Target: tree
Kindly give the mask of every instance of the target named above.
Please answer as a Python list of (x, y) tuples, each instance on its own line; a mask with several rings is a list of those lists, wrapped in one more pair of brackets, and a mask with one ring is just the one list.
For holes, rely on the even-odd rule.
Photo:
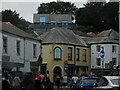
[(76, 19), (76, 23), (79, 27), (79, 25), (88, 26), (92, 26), (94, 27), (96, 31), (94, 32), (99, 32), (106, 29), (110, 29), (111, 28), (116, 30), (117, 32), (118, 28), (118, 8), (119, 6), (117, 2), (111, 3), (110, 1), (109, 3), (103, 2), (90, 2), (84, 5), (86, 7), (80, 8), (76, 11), (76, 16), (75, 14)]
[(40, 5), (37, 10), (38, 10), (38, 14), (52, 14), (50, 13), (59, 14), (66, 14), (71, 13), (69, 14), (74, 14), (77, 9), (77, 7), (73, 4), (75, 3), (65, 2), (51, 2), (49, 3), (44, 3), (40, 4)]
[(80, 25), (76, 27), (75, 30), (85, 32), (85, 33), (89, 32), (93, 32), (94, 31), (94, 27), (92, 26), (86, 26)]
[(18, 15), (16, 11), (6, 10), (4, 11), (2, 11), (2, 21), (5, 22), (10, 22), (15, 25), (17, 25), (16, 21), (17, 22), (19, 22), (19, 13)]
[(119, 3), (117, 2), (109, 2), (108, 4), (107, 2), (103, 8), (103, 22), (104, 20), (103, 26), (107, 28), (112, 28), (116, 30), (117, 32), (119, 29), (119, 11), (118, 13), (119, 9)]
[(9, 9), (9, 10), (2, 11), (2, 21), (5, 22), (9, 22), (14, 25), (21, 29), (25, 30), (26, 28), (26, 27), (31, 23), (27, 21), (21, 17), (19, 15), (16, 11), (13, 11)]

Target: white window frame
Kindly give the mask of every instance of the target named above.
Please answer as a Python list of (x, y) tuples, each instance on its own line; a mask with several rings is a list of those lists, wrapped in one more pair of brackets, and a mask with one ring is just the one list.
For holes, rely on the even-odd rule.
[(68, 60), (72, 60), (72, 47), (68, 47)]
[(83, 59), (82, 57), (84, 63), (85, 61), (86, 63), (86, 49), (83, 49)]
[[(97, 66), (101, 66), (101, 58), (96, 58), (96, 64)], [(98, 62), (98, 60), (100, 61)], [(99, 63), (99, 64), (98, 64)]]
[(8, 51), (8, 38), (3, 36), (3, 53), (6, 53), (7, 55)]
[(68, 25), (68, 21), (67, 20), (63, 20), (61, 21), (62, 25)]
[(76, 61), (79, 61), (80, 57), (80, 53), (79, 55), (80, 52), (80, 49), (78, 48), (76, 48)]
[(20, 55), (20, 40), (17, 40), (16, 43), (16, 47), (17, 55)]
[(115, 53), (116, 52), (116, 48), (117, 48), (114, 44), (112, 47), (112, 52)]
[(55, 47), (54, 50), (54, 60), (61, 60), (62, 58), (62, 51), (60, 47)]
[(36, 51), (37, 49), (37, 45), (35, 44), (33, 44), (33, 57), (36, 58), (36, 53), (37, 55)]
[(56, 20), (51, 20), (51, 25), (56, 25), (57, 24)]

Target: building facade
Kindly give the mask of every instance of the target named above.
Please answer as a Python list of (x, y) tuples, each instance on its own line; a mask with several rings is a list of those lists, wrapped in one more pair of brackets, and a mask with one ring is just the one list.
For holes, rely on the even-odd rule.
[[(115, 31), (111, 29), (109, 30), (105, 30), (100, 33), (94, 37), (89, 39), (86, 39), (87, 43), (90, 45), (91, 51), (91, 72), (98, 74), (102, 74), (107, 75), (113, 70), (113, 71), (117, 69), (116, 68), (118, 65), (118, 44), (119, 46), (118, 32)], [(100, 51), (104, 51), (104, 53), (102, 52)]]
[(72, 15), (70, 14), (34, 14), (33, 17), (33, 24), (31, 24), (28, 28), (28, 32), (32, 31), (41, 32), (45, 32), (53, 28), (54, 27), (60, 27), (64, 29), (66, 29), (73, 30), (75, 26), (75, 25), (72, 21)]
[[(0, 72), (2, 67), (2, 46), (4, 46), (2, 45), (2, 31), (0, 30)], [(0, 27), (2, 26), (2, 24), (0, 24)], [(0, 28), (1, 29), (1, 28)]]
[(41, 47), (40, 47), (41, 45), (40, 40), (37, 39), (33, 37), (27, 33), (21, 30), (8, 22), (6, 22), (2, 24), (2, 33), (3, 43), (2, 60), (2, 68), (5, 69), (9, 69), (11, 71), (18, 71), (29, 72), (33, 71), (33, 72), (38, 70), (39, 65), (37, 64), (38, 62), (38, 58), (40, 57), (41, 53)]
[(57, 74), (58, 75), (62, 77), (65, 75), (72, 76), (73, 74), (77, 74), (79, 76), (84, 73), (89, 73), (90, 59), (90, 53), (89, 49), (85, 42), (82, 40), (76, 35), (71, 31), (69, 30), (64, 30), (60, 28), (56, 27), (38, 37), (41, 39), (42, 39), (42, 59), (43, 57), (42, 68), (41, 66), (43, 73), (42, 71), (43, 75), (45, 73), (49, 74), (49, 76), (52, 82), (53, 82)]

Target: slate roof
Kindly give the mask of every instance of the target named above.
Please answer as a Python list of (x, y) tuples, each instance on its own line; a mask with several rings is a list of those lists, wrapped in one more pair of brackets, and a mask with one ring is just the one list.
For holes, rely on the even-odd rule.
[(46, 32), (38, 37), (40, 39), (41, 39), (43, 44), (47, 43), (45, 44), (49, 43), (58, 44), (69, 44), (76, 45), (87, 46), (85, 42), (81, 39), (80, 38), (79, 36), (74, 34), (73, 31), (69, 30), (65, 30), (61, 28), (57, 27), (55, 27), (53, 28), (47, 32)]
[(1, 25), (0, 26), (0, 30), (4, 31), (5, 32), (19, 36), (24, 38), (28, 38), (37, 40), (37, 38), (33, 37), (33, 36), (20, 29), (8, 22), (2, 22), (4, 23), (0, 22), (0, 24), (3, 24)]
[(88, 32), (87, 35), (91, 37), (97, 36), (96, 35), (96, 34), (92, 32)]
[(80, 36), (90, 37), (85, 33), (80, 31), (74, 30), (73, 31), (74, 33)]
[(110, 29), (109, 30), (105, 30), (98, 34), (94, 37), (88, 38), (84, 38), (84, 41), (87, 41), (85, 42), (89, 44), (98, 43), (119, 43), (119, 36), (118, 32), (114, 31), (116, 30)]

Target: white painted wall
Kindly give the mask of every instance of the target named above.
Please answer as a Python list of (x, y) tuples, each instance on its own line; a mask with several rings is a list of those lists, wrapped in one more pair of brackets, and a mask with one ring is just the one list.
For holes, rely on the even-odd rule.
[[(26, 73), (26, 71), (30, 71), (30, 61), (34, 62), (38, 60), (38, 58), (41, 53), (40, 45), (41, 45), (39, 41), (32, 40), (28, 39), (25, 39), (25, 69), (24, 69)], [(33, 44), (36, 44), (36, 58), (34, 57), (33, 56)]]
[[(24, 63), (24, 39), (20, 37), (10, 34), (6, 33), (3, 33), (3, 36), (8, 38), (7, 39), (8, 43), (7, 41), (8, 47), (8, 53), (6, 54), (7, 53), (3, 53), (3, 55), (7, 55), (10, 56), (10, 62), (13, 62)], [(20, 40), (20, 56), (17, 55), (16, 45), (16, 41), (19, 40)]]
[[(111, 59), (115, 57), (117, 60), (117, 64), (118, 62), (118, 44), (94, 44), (96, 45), (91, 45), (91, 68), (98, 68), (102, 68), (102, 63), (101, 61), (101, 66), (99, 67), (96, 65), (96, 58), (101, 58), (100, 55), (100, 53), (95, 50), (97, 50), (96, 47), (97, 45), (101, 45), (99, 46), (104, 47), (105, 56), (103, 60), (104, 60), (104, 69), (105, 67), (105, 63), (109, 63), (108, 62), (113, 60)], [(113, 53), (112, 51), (112, 47), (113, 45), (116, 46), (116, 53)]]
[(3, 47), (2, 42), (2, 31), (0, 29), (0, 69), (1, 71), (2, 61), (2, 45)]
[[(16, 62), (24, 64), (24, 68), (19, 69), (25, 72), (30, 72), (31, 71), (30, 68), (30, 61), (37, 61), (39, 55), (41, 54), (40, 43), (38, 40), (34, 40), (26, 38), (21, 37), (7, 33), (3, 33), (3, 36), (7, 37), (8, 43), (8, 53), (7, 54), (3, 53), (3, 55), (11, 56), (10, 57), (10, 62)], [(20, 42), (20, 55), (17, 55), (16, 42), (18, 39)], [(33, 44), (36, 44), (37, 49), (36, 50), (36, 58), (33, 57)]]

